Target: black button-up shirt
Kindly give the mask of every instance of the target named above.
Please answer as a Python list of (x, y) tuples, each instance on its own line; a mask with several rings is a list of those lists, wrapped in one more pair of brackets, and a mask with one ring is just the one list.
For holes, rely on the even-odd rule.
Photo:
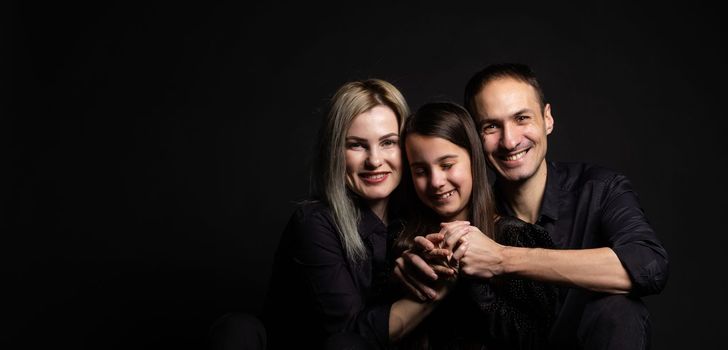
[(329, 208), (320, 202), (302, 204), (292, 216), (282, 235), (275, 259), (263, 317), (267, 332), (269, 349), (286, 348), (291, 344), (298, 348), (322, 348), (325, 339), (335, 333), (346, 331), (356, 333), (377, 347), (386, 347), (389, 343), (388, 324), (391, 302), (386, 296), (391, 267), (387, 260), (392, 227), (399, 227), (393, 222), (389, 229), (367, 206), (360, 206), (361, 217), (358, 226), (358, 230), (367, 251), (367, 258), (359, 264), (352, 264), (346, 257), (340, 237)]
[[(639, 296), (659, 293), (666, 285), (668, 274), (668, 261), (667, 254), (650, 225), (639, 203), (637, 195), (628, 179), (624, 176), (613, 171), (593, 165), (578, 163), (548, 162), (546, 187), (539, 214), (536, 224), (545, 228), (550, 235), (557, 249), (580, 249), (610, 247), (616, 254), (625, 268), (633, 283), (632, 295)], [(503, 199), (496, 180), (496, 190), (497, 204), (500, 212), (507, 215), (516, 216)]]

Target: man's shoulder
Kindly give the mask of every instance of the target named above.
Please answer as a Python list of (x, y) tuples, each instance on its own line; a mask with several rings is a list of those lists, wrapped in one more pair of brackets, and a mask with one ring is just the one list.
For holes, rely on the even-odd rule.
[(625, 177), (614, 169), (591, 163), (581, 162), (559, 162), (551, 161), (549, 164), (549, 170), (554, 171), (563, 189), (572, 189), (581, 187), (592, 184), (607, 184), (612, 182), (616, 179)]

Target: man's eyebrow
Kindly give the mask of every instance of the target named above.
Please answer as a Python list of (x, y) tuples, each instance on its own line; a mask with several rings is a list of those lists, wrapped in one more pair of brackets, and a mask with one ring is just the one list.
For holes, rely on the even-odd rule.
[(531, 114), (535, 114), (535, 112), (529, 108), (524, 108), (520, 110), (519, 110), (511, 115), (511, 117), (514, 117), (519, 115), (531, 113)]
[[(509, 117), (510, 118), (525, 114), (535, 114), (535, 112), (529, 108), (523, 108), (511, 114)], [(479, 129), (483, 124), (490, 123), (495, 121), (499, 119), (495, 118), (492, 118), (485, 117), (478, 119), (476, 125)]]

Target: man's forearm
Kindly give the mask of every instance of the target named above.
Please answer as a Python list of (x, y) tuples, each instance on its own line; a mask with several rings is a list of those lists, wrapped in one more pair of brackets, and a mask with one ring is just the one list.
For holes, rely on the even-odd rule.
[(502, 263), (504, 273), (518, 276), (535, 280), (588, 289), (593, 291), (618, 294), (630, 292), (632, 283), (625, 269), (612, 249), (608, 248), (601, 248), (577, 250), (562, 250), (535, 248), (507, 247), (503, 251), (503, 259)]

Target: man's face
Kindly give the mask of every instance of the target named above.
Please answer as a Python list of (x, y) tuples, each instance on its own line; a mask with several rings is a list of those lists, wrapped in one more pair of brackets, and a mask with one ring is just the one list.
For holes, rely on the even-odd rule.
[(511, 182), (523, 182), (529, 180), (537, 173), (545, 175), (545, 157), (547, 149), (547, 136), (553, 130), (553, 120), (548, 103), (542, 112), (537, 94), (534, 88), (528, 84), (511, 78), (502, 78), (489, 82), (475, 97), (475, 101), (477, 112), (478, 127), (487, 159), (490, 164), (499, 174), (502, 179)]

